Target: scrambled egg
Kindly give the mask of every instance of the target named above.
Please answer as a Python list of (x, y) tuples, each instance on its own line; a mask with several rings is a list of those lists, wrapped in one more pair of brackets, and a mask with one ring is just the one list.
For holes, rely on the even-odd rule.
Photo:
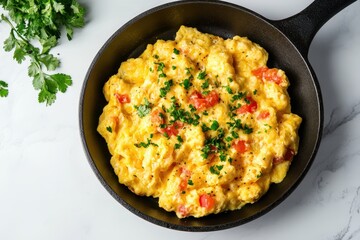
[(271, 183), (280, 183), (286, 175), (293, 157), (297, 153), (299, 140), (297, 133), (302, 118), (291, 112), (290, 99), (287, 90), (289, 82), (283, 70), (267, 67), (268, 54), (263, 48), (244, 37), (237, 36), (226, 40), (220, 37), (199, 32), (196, 28), (181, 26), (174, 40), (167, 41), (159, 40), (153, 45), (148, 45), (145, 51), (137, 58), (128, 60), (122, 63), (116, 75), (112, 76), (104, 86), (103, 90), (107, 103), (99, 120), (98, 131), (105, 139), (112, 157), (111, 162), (119, 181), (136, 194), (158, 198), (159, 206), (168, 211), (174, 211), (180, 219), (189, 216), (199, 217), (224, 211), (239, 209), (247, 203), (253, 203), (266, 193)]

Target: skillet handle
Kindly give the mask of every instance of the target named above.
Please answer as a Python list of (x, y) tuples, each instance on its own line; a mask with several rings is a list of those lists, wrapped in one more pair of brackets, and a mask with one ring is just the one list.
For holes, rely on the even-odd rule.
[(276, 21), (272, 21), (273, 25), (274, 25), (286, 35), (294, 44), (298, 49), (303, 56), (307, 57), (310, 45), (315, 35), (320, 28), (331, 18), (336, 14), (349, 5), (358, 0), (316, 0), (302, 11), (295, 15), (285, 19)]

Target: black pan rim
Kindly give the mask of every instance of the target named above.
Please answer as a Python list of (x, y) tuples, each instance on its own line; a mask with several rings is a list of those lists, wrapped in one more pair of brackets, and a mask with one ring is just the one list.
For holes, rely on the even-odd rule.
[[(108, 39), (102, 46), (95, 56), (89, 67), (85, 77), (85, 80), (82, 86), (79, 102), (79, 119), (80, 133), (84, 150), (88, 161), (93, 171), (103, 186), (111, 195), (116, 200), (127, 209), (136, 215), (154, 224), (171, 229), (183, 231), (196, 232), (215, 231), (227, 229), (247, 223), (256, 219), (272, 210), (287, 198), (299, 185), (309, 170), (314, 160), (319, 147), (323, 128), (323, 102), (322, 102), (320, 86), (316, 78), (316, 76), (307, 58), (300, 54), (301, 55), (313, 77), (314, 87), (318, 95), (319, 103), (319, 116), (320, 122), (318, 132), (318, 137), (316, 140), (316, 145), (306, 167), (303, 170), (300, 176), (294, 184), (289, 188), (290, 189), (264, 210), (257, 213), (250, 217), (229, 223), (207, 226), (188, 226), (169, 223), (149, 216), (141, 212), (119, 197), (107, 183), (100, 173), (94, 162), (90, 153), (86, 139), (84, 128), (83, 107), (84, 109), (84, 97), (88, 82), (92, 69), (104, 51), (113, 40), (117, 36), (127, 29), (131, 25), (138, 20), (157, 11), (172, 7), (179, 5), (190, 4), (209, 4), (222, 5), (233, 8), (237, 10), (244, 11), (266, 22), (270, 25), (276, 28), (269, 20), (253, 11), (235, 4), (222, 1), (208, 0), (186, 0), (184, 1), (180, 1), (172, 2), (157, 6), (146, 11), (138, 15), (123, 25), (111, 35)], [(287, 38), (280, 30), (278, 31), (284, 35)]]

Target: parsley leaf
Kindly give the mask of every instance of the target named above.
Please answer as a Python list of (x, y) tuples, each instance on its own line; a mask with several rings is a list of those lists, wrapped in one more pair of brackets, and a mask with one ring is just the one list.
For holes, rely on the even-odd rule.
[(153, 136), (153, 134), (150, 134), (149, 138), (147, 138), (147, 142), (141, 142), (137, 144), (133, 144), (138, 148), (142, 148), (140, 147), (147, 148), (151, 145), (158, 147), (158, 145), (152, 142), (151, 141), (151, 140)]
[(174, 48), (173, 51), (174, 54), (179, 55), (180, 51), (178, 49)]
[(5, 82), (1, 80), (0, 81), (0, 97), (7, 97), (8, 95), (8, 91), (7, 87), (8, 89), (8, 84)]
[(173, 81), (172, 79), (168, 81), (167, 81), (164, 83), (165, 87), (161, 88), (160, 89), (160, 97), (164, 98), (170, 90), (171, 86), (173, 86)]
[(203, 71), (202, 71), (198, 74), (197, 78), (201, 80), (205, 79), (206, 75), (207, 75), (205, 70)]
[(111, 133), (112, 133), (112, 128), (113, 127), (109, 126), (105, 128), (107, 129), (106, 130)]
[(145, 97), (145, 103), (138, 106), (135, 105), (134, 107), (137, 111), (138, 116), (141, 118), (142, 118), (149, 114), (151, 110), (152, 105)]
[(210, 167), (210, 171), (212, 174), (219, 175), (221, 170), (222, 170), (224, 166), (222, 165), (214, 165)]
[(182, 83), (180, 83), (180, 86), (184, 87), (186, 90), (190, 90), (189, 89), (193, 84), (191, 82), (191, 78), (186, 78), (188, 79), (184, 79)]

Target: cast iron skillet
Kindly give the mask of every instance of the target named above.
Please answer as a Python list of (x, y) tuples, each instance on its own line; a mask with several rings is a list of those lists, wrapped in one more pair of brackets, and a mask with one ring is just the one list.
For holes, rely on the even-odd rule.
[[(271, 21), (245, 8), (229, 3), (217, 1), (201, 1), (197, 0), (174, 2), (159, 6), (139, 15), (120, 28), (104, 45), (100, 50), (93, 61), (87, 73), (81, 94), (80, 105), (80, 127), (84, 148), (91, 166), (100, 181), (109, 193), (126, 208), (137, 215), (151, 222), (168, 228), (186, 231), (211, 231), (229, 228), (243, 224), (261, 216), (275, 207), (289, 195), (298, 185), (308, 170), (316, 154), (321, 138), (323, 122), (323, 108), (319, 84), (307, 58), (309, 46), (315, 34), (322, 25), (335, 14), (356, 0), (317, 0), (304, 10), (295, 16), (279, 21)], [(269, 53), (269, 66), (283, 69), (287, 74), (291, 83), (289, 90), (293, 111), (304, 119), (299, 131), (300, 139), (299, 153), (294, 159), (287, 176), (281, 184), (271, 186), (268, 192), (255, 204), (246, 206), (240, 210), (205, 217), (197, 219), (193, 218), (178, 219), (174, 213), (169, 213), (159, 208), (156, 200), (151, 198), (137, 196), (119, 183), (110, 164), (110, 155), (105, 142), (96, 130), (99, 117), (106, 103), (102, 93), (102, 87), (109, 77), (117, 72), (120, 63), (130, 57), (137, 57), (145, 48), (148, 43), (153, 43), (158, 39), (173, 39), (180, 25), (184, 25), (197, 28), (201, 31), (218, 35), (226, 38), (235, 35), (245, 36), (264, 47)]]

